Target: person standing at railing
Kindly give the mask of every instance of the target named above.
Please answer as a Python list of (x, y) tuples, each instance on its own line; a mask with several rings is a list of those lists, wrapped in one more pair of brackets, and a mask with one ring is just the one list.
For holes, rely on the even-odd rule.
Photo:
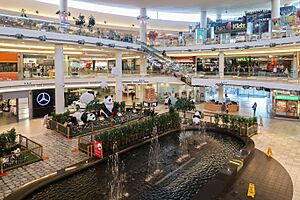
[(252, 107), (254, 116), (256, 115), (257, 103), (255, 102)]

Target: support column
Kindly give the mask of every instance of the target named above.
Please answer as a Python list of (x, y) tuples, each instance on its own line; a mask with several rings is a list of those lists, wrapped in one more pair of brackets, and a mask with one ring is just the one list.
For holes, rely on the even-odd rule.
[(146, 75), (147, 73), (147, 67), (148, 63), (147, 65), (147, 59), (145, 55), (142, 55), (140, 58), (140, 74), (142, 75)]
[(225, 63), (224, 58), (224, 52), (219, 52), (219, 74), (220, 78), (223, 78), (224, 76), (224, 61)]
[(147, 19), (148, 21), (149, 17), (147, 17), (147, 12), (146, 8), (141, 8), (140, 11), (140, 16), (137, 17), (137, 18), (140, 22), (140, 41), (146, 43), (147, 41)]
[(55, 110), (56, 114), (59, 114), (64, 113), (65, 109), (64, 92), (64, 84), (65, 86), (64, 79), (64, 63), (63, 46), (61, 45), (55, 45)]
[(143, 103), (144, 97), (145, 85), (141, 84), (140, 84), (138, 88), (139, 88), (139, 97), (140, 103)]
[(223, 102), (224, 98), (224, 87), (223, 86), (219, 86), (218, 91), (218, 100), (219, 102)]
[(272, 7), (271, 14), (271, 19), (281, 18), (280, 17), (280, 0), (271, 0)]
[(59, 13), (60, 19), (60, 23), (67, 23), (68, 21), (68, 0), (60, 0), (59, 7)]
[(122, 95), (123, 91), (122, 80), (122, 53), (123, 52), (120, 51), (116, 52), (116, 82), (115, 93), (116, 91), (116, 102), (122, 102)]
[(222, 14), (221, 13), (217, 13), (216, 20), (222, 20)]
[(298, 77), (299, 65), (300, 53), (298, 52), (297, 51), (294, 55), (293, 61), (292, 74), (292, 78), (297, 79)]
[(207, 11), (201, 11), (201, 17), (200, 26), (202, 29), (206, 29), (207, 27)]

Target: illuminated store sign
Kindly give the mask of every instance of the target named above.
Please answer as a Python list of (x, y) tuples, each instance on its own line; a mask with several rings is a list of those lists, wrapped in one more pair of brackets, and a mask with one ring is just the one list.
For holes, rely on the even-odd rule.
[(295, 96), (283, 95), (276, 95), (275, 98), (277, 100), (286, 100), (295, 101), (299, 101), (299, 96)]

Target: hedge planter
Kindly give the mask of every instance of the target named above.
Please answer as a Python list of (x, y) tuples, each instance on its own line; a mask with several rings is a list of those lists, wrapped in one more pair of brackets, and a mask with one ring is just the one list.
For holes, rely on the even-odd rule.
[[(43, 154), (43, 146), (31, 140), (26, 137), (19, 134), (20, 135), (16, 135), (16, 143), (14, 147), (10, 148), (11, 152), (7, 154), (0, 157), (0, 173), (23, 166), (29, 164), (42, 160)], [(18, 149), (21, 151), (16, 151), (14, 150)]]
[(54, 120), (49, 120), (49, 128), (63, 135), (68, 138), (71, 138), (87, 134), (93, 134), (94, 132), (98, 132), (101, 130), (121, 124), (136, 120), (143, 118), (143, 115), (139, 114), (132, 114), (120, 117), (110, 118), (103, 120), (97, 120), (94, 122), (88, 123), (83, 126), (67, 125), (62, 124)]

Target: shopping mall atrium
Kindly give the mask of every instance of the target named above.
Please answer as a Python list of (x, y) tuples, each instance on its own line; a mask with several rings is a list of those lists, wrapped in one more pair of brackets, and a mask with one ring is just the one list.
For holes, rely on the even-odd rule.
[(147, 0), (0, 0), (0, 200), (142, 200), (300, 200), (300, 0), (189, 0), (183, 1)]

